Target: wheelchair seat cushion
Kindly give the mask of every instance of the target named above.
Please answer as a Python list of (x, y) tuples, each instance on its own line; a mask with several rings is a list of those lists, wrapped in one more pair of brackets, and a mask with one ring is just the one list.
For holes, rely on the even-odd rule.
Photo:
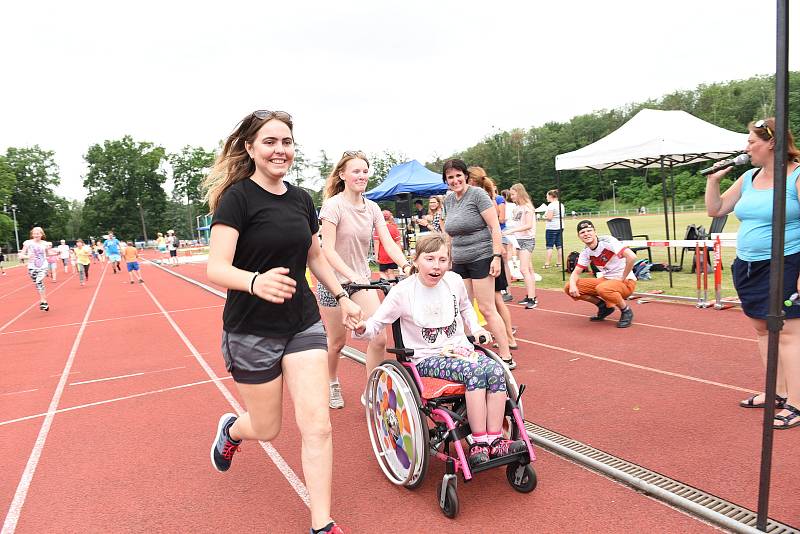
[(439, 397), (451, 395), (463, 395), (466, 391), (466, 386), (463, 384), (442, 379), (430, 377), (420, 377), (423, 389), (421, 396), (425, 399), (433, 399)]

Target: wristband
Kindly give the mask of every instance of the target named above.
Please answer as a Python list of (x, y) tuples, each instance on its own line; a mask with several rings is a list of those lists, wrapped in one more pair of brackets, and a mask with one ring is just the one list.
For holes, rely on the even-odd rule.
[(348, 294), (345, 290), (342, 291), (334, 296), (335, 299), (337, 303), (341, 300), (340, 299), (347, 297), (349, 298)]
[(249, 285), (249, 293), (250, 295), (254, 295), (254, 283), (256, 279), (259, 275), (260, 273), (256, 271), (257, 272), (254, 272)]
[(494, 253), (496, 254), (492, 254), (492, 258), (502, 258), (502, 254), (498, 253)]

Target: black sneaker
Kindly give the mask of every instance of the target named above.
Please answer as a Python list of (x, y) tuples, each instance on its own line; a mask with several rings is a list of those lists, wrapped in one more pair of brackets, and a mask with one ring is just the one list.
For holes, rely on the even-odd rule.
[(49, 309), (49, 304), (46, 302), (41, 302), (40, 305), (40, 310), (44, 311), (48, 311)]
[(537, 307), (538, 305), (538, 297), (534, 297), (534, 298), (528, 300), (526, 304), (524, 306), (525, 309), (533, 309)]
[(590, 321), (601, 321), (603, 320), (614, 312), (614, 307), (608, 307), (602, 299), (597, 306), (598, 307), (598, 311), (597, 315), (590, 317)]
[(509, 293), (507, 292), (502, 294), (502, 298), (504, 302), (509, 302), (513, 300), (513, 296)]
[(231, 464), (233, 454), (238, 450), (241, 441), (235, 441), (230, 438), (228, 434), (228, 430), (236, 420), (237, 416), (231, 413), (227, 413), (222, 415), (219, 421), (217, 431), (211, 449), (210, 453), (212, 465), (217, 471), (224, 472), (228, 470)]
[(502, 359), (503, 363), (505, 363), (509, 368), (509, 370), (514, 370), (517, 366), (516, 362), (511, 358), (507, 360), (506, 359)]
[(626, 309), (621, 312), (621, 317), (617, 325), (618, 328), (626, 328), (632, 325), (633, 314), (632, 309), (629, 305)]
[(530, 299), (526, 296), (526, 297), (519, 301), (518, 302), (517, 304), (522, 305), (523, 305), (527, 304)]

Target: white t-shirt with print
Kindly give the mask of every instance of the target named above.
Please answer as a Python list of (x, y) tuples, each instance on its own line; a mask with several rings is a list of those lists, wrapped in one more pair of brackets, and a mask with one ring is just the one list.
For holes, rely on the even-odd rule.
[[(576, 263), (587, 270), (591, 264), (596, 266), (600, 271), (597, 276), (608, 279), (621, 280), (627, 263), (623, 256), (623, 252), (628, 248), (615, 238), (611, 236), (598, 236), (598, 242), (597, 247), (593, 250), (587, 247), (582, 250)], [(627, 279), (636, 280), (635, 276), (632, 271), (628, 274)]]

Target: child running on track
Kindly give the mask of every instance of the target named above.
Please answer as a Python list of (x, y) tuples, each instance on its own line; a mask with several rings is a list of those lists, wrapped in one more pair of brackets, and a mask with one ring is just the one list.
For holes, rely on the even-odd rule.
[(126, 265), (130, 280), (130, 284), (134, 284), (134, 273), (139, 283), (144, 283), (139, 272), (139, 264), (138, 260), (139, 256), (139, 252), (132, 242), (128, 240), (127, 245), (124, 251), (124, 256), (126, 263)]
[(0, 272), (2, 272), (2, 275), (5, 276), (6, 274), (6, 272), (3, 266), (3, 262), (5, 261), (5, 257), (3, 252), (1, 248), (0, 251)]
[(48, 268), (50, 277), (54, 283), (57, 281), (58, 262), (59, 252), (56, 248), (53, 248), (51, 242), (47, 242), (48, 244), (47, 252)]
[[(376, 203), (363, 197), (368, 181), (369, 164), (365, 154), (359, 151), (349, 151), (344, 153), (328, 178), (325, 189), (325, 200), (318, 216), (322, 221), (322, 248), (326, 258), (335, 271), (338, 281), (344, 285), (348, 283), (368, 284), (371, 276), (367, 256), (374, 233), (390, 259), (406, 272), (411, 266), (388, 230), (386, 221)], [(337, 300), (320, 284), (317, 289), (319, 301), (328, 336), (329, 408), (344, 408), (344, 402), (337, 374), (339, 360), (346, 341), (346, 331), (338, 319)], [(367, 376), (385, 357), (385, 334), (373, 336), (367, 348), (365, 365)], [(368, 317), (378, 306), (380, 301), (376, 291), (356, 291), (349, 294)]]
[(44, 280), (48, 273), (47, 250), (50, 244), (43, 240), (45, 234), (42, 228), (37, 226), (32, 229), (30, 233), (30, 239), (25, 241), (19, 255), (20, 260), (27, 260), (28, 273), (34, 283), (40, 299), (40, 309), (47, 312), (49, 308), (45, 291)]
[(330, 516), (332, 484), (332, 439), (327, 390), (326, 337), (314, 296), (305, 279), (306, 266), (332, 293), (341, 306), (341, 320), (351, 329), (361, 320), (361, 310), (342, 288), (322, 253), (317, 236), (319, 223), (312, 199), (306, 191), (283, 180), (295, 157), (292, 120), (288, 113), (260, 110), (247, 115), (230, 135), (205, 182), (206, 199), (213, 215), (207, 272), (210, 280), (229, 289), (223, 315), (222, 354), (248, 412), (239, 415), (225, 414), (220, 418), (211, 450), (212, 466), (222, 473), (230, 468), (232, 457), (242, 440), (273, 441), (281, 430), (283, 383), (287, 383), (302, 441), (301, 459), (311, 514), (311, 532), (343, 533)]
[(58, 256), (62, 263), (64, 271), (64, 273), (69, 273), (70, 247), (66, 243), (66, 241), (62, 239), (57, 249), (58, 253)]
[(112, 264), (113, 274), (117, 274), (121, 269), (120, 260), (121, 262), (120, 244), (119, 240), (115, 237), (113, 232), (108, 232), (108, 237), (103, 244), (108, 261)]
[(79, 275), (80, 285), (83, 286), (88, 282), (89, 276), (89, 270), (93, 252), (92, 248), (88, 245), (84, 243), (83, 239), (78, 239), (73, 250), (76, 260), (76, 265)]
[(354, 337), (368, 339), (377, 335), (399, 318), (405, 347), (415, 350), (412, 359), (420, 375), (445, 379), (466, 384), (467, 417), (472, 431), (473, 442), (470, 447), (469, 462), (474, 466), (525, 448), (525, 442), (504, 439), (501, 434), (507, 394), (504, 370), (501, 364), (482, 353), (476, 352), (466, 336), (464, 328), (465, 323), (476, 338), (485, 337), (489, 343), (492, 335), (479, 325), (464, 283), (460, 276), (449, 271), (450, 257), (444, 235), (438, 234), (425, 235), (418, 240), (413, 263), (415, 274), (397, 284), (388, 294), (371, 318), (359, 324), (354, 331)]

